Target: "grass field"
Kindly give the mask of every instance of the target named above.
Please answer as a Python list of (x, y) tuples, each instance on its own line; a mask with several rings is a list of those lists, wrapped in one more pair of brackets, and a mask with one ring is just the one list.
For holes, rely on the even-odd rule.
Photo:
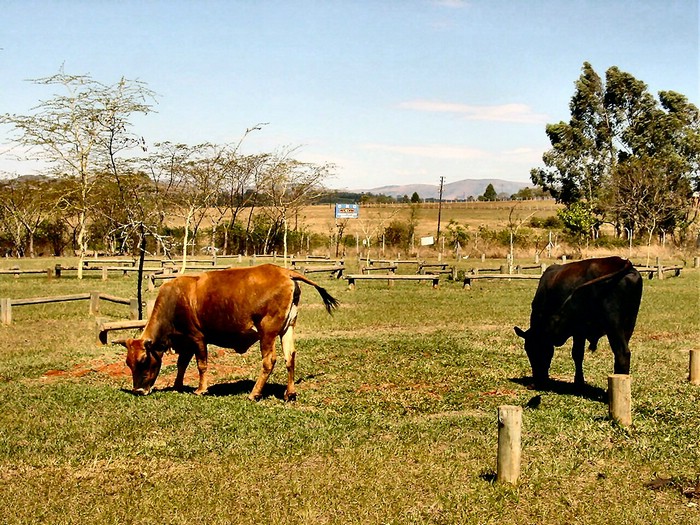
[[(526, 327), (536, 281), (478, 281), (469, 290), (446, 280), (434, 291), (428, 283), (398, 282), (390, 289), (382, 282), (362, 282), (350, 293), (343, 281), (313, 276), (343, 303), (333, 318), (327, 315), (315, 290), (304, 286), (298, 326), (297, 403), (282, 402), (286, 372), (280, 361), (259, 403), (246, 400), (260, 365), (257, 346), (243, 356), (212, 347), (210, 363), (214, 385), (205, 397), (167, 390), (174, 377), (174, 361), (166, 364), (150, 397), (134, 397), (122, 347), (95, 345), (94, 323), (86, 302), (15, 307), (12, 326), (0, 326), (0, 522), (10, 524), (272, 523), (303, 524), (623, 524), (700, 523), (700, 497), (694, 492), (700, 476), (700, 388), (688, 383), (688, 350), (700, 345), (700, 270), (686, 269), (679, 278), (646, 280), (639, 321), (632, 342), (633, 427), (622, 428), (608, 420), (605, 388), (614, 363), (607, 342), (585, 357), (584, 367), (589, 386), (581, 395), (572, 391), (573, 367), (568, 346), (557, 350), (552, 368), (556, 389), (543, 392), (540, 408), (523, 412), (523, 464), (517, 487), (494, 483), (497, 440), (496, 408), (502, 404), (525, 405), (536, 393), (524, 387), (531, 372), (513, 325)], [(127, 297), (135, 295), (134, 277), (100, 281), (98, 273), (85, 279), (0, 276), (0, 297), (21, 298), (97, 290)], [(101, 315), (126, 318), (127, 306), (105, 305)], [(185, 381), (194, 389), (197, 369), (191, 366)], [(659, 478), (669, 479), (654, 491), (645, 484)]]

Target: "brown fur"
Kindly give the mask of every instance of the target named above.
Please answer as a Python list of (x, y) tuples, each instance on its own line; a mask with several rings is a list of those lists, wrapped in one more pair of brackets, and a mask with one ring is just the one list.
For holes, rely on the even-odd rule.
[(195, 394), (205, 393), (208, 387), (207, 364), (207, 344), (213, 344), (243, 353), (257, 341), (261, 341), (262, 369), (249, 398), (258, 400), (276, 361), (275, 339), (279, 336), (288, 372), (285, 400), (295, 399), (294, 370), (295, 354), (293, 334), (300, 292), (296, 282), (300, 281), (317, 288), (329, 313), (338, 306), (338, 302), (322, 287), (299, 273), (270, 264), (250, 267), (213, 271), (197, 276), (181, 276), (162, 286), (155, 303), (153, 312), (139, 339), (126, 339), (127, 363), (132, 372), (134, 393), (148, 394), (159, 374), (163, 353), (170, 348), (179, 354), (174, 388), (181, 390), (186, 369), (192, 357), (196, 357), (199, 374), (199, 383)]

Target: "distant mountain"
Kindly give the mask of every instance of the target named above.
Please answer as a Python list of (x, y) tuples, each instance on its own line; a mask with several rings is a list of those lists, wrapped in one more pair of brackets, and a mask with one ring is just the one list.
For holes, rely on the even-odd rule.
[[(504, 193), (509, 196), (530, 185), (525, 183), (495, 179), (467, 179), (459, 181), (443, 184), (443, 200), (464, 200), (471, 196), (475, 198), (483, 194), (488, 185), (492, 184), (497, 193)], [(417, 184), (408, 184), (406, 185), (392, 185), (379, 187), (371, 189), (354, 190), (360, 192), (385, 195), (395, 197), (402, 197), (406, 195), (410, 198), (415, 191), (421, 199), (439, 198), (439, 185)]]

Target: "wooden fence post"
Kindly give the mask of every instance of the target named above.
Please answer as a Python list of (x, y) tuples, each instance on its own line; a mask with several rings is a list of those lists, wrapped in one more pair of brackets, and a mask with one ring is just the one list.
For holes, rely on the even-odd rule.
[(11, 299), (7, 298), (0, 298), (0, 322), (4, 325), (12, 325), (12, 306)]
[(138, 299), (136, 298), (131, 298), (130, 301), (130, 319), (133, 320), (138, 320), (139, 318), (139, 306)]
[(498, 445), (497, 468), (497, 481), (515, 484), (518, 479), (520, 471), (521, 455), (522, 406), (503, 405), (498, 407)]
[(608, 390), (609, 414), (612, 419), (622, 426), (630, 426), (632, 423), (631, 408), (631, 379), (629, 375), (625, 374), (613, 374), (608, 376)]
[(661, 262), (660, 257), (656, 257), (656, 263), (657, 269), (656, 271), (658, 279), (662, 279), (664, 278), (662, 266)]
[(700, 350), (692, 349), (694, 350), (690, 350), (689, 365), (689, 380), (691, 384), (696, 385), (700, 385)]
[(694, 259), (693, 267), (696, 268), (700, 268), (700, 256), (695, 256)]
[(109, 280), (108, 279), (108, 271), (106, 266), (102, 266), (101, 270), (102, 272), (101, 276), (103, 281)]
[(50, 281), (53, 278), (54, 274), (54, 269), (50, 267), (48, 267), (46, 271), (47, 275), (47, 277)]
[(100, 292), (92, 291), (90, 294), (90, 302), (89, 311), (91, 315), (97, 315), (99, 312), (99, 308)]
[(155, 299), (151, 299), (146, 302), (146, 313), (147, 319), (150, 318), (153, 312), (155, 304)]
[(55, 274), (56, 278), (60, 278), (61, 276), (61, 271), (62, 269), (61, 264), (56, 264), (55, 267)]

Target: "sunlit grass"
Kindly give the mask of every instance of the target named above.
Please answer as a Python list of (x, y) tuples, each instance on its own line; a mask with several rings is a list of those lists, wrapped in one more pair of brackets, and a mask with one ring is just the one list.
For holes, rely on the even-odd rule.
[[(492, 483), (496, 465), (496, 408), (502, 404), (525, 405), (536, 393), (524, 387), (530, 367), (512, 325), (527, 326), (536, 281), (483, 282), (469, 290), (445, 280), (438, 290), (415, 282), (379, 283), (360, 282), (352, 293), (342, 281), (314, 276), (343, 303), (333, 317), (326, 314), (314, 289), (304, 286), (298, 326), (297, 403), (287, 404), (281, 400), (286, 373), (281, 359), (260, 402), (246, 400), (260, 364), (258, 347), (241, 356), (228, 352), (212, 357), (212, 368), (217, 369), (210, 395), (201, 397), (166, 390), (165, 370), (152, 396), (136, 397), (129, 394), (130, 378), (107, 373), (107, 366), (123, 364), (122, 347), (97, 347), (87, 303), (16, 308), (14, 325), (0, 329), (0, 520), (4, 523), (261, 523), (499, 523), (700, 523), (699, 503), (680, 494), (700, 473), (699, 389), (687, 383), (688, 351), (700, 341), (700, 270), (686, 270), (680, 278), (646, 281), (642, 309), (632, 344), (633, 427), (623, 429), (608, 420), (604, 392), (613, 361), (607, 342), (583, 362), (590, 388), (580, 397), (564, 387), (562, 392), (541, 392), (541, 408), (523, 411), (523, 461), (519, 485), (512, 487)], [(28, 297), (98, 290), (126, 297), (135, 295), (134, 278), (47, 281), (44, 277), (0, 277), (0, 296)], [(569, 344), (556, 352), (551, 374), (565, 386), (574, 379)], [(673, 478), (674, 482), (655, 492), (643, 485), (658, 476)], [(126, 317), (127, 307), (115, 306), (109, 316)], [(194, 385), (196, 373), (190, 369), (185, 383)], [(50, 369), (68, 373), (48, 376)]]

